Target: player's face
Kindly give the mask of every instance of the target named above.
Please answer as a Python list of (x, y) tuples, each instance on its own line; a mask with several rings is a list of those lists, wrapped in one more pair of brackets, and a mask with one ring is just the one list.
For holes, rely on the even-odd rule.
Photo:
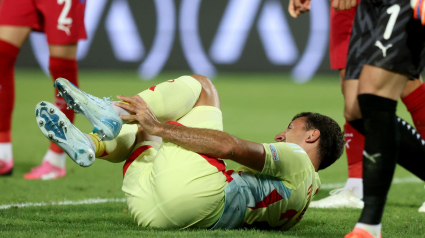
[(289, 124), (285, 131), (282, 132), (275, 136), (275, 141), (280, 142), (285, 142), (292, 143), (300, 145), (303, 143), (308, 132), (304, 129), (306, 124), (304, 116), (296, 119)]

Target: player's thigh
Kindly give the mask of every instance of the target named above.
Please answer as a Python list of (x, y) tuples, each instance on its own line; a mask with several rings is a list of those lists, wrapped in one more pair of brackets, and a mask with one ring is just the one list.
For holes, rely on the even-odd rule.
[(49, 44), (49, 48), (50, 56), (58, 58), (73, 59), (77, 58), (76, 57), (77, 49), (77, 44), (75, 43), (76, 44), (59, 45), (55, 45)]
[(344, 116), (347, 122), (348, 121), (352, 121), (361, 118), (361, 114), (357, 98), (358, 94), (359, 80), (353, 79), (349, 79), (351, 80), (344, 79), (346, 80), (342, 80), (342, 88), (344, 99)]
[(371, 65), (365, 65), (360, 76), (359, 85), (359, 94), (371, 94), (387, 98), (394, 100), (398, 100), (406, 84), (409, 79), (408, 76)]
[(27, 38), (30, 33), (32, 29), (30, 27), (22, 26), (12, 26), (0, 25), (0, 40), (4, 41), (16, 46), (16, 47), (20, 48)]
[(43, 24), (43, 30), (46, 34), (48, 43), (51, 45), (64, 45), (75, 44), (81, 39), (86, 39), (86, 33), (84, 23), (85, 1), (75, 0), (36, 0), (36, 6), (43, 16), (44, 19)]
[(202, 86), (202, 90), (198, 100), (194, 107), (201, 106), (211, 106), (215, 107), (220, 108), (220, 101), (218, 92), (214, 85), (212, 84), (211, 80), (206, 77), (207, 76), (199, 75), (191, 75), (191, 76), (200, 82)]
[(221, 214), (222, 209), (224, 205), (224, 190), (227, 184), (227, 177), (225, 173), (225, 165), (223, 161), (193, 152), (171, 143), (165, 141), (159, 150), (153, 166), (151, 180), (154, 187), (154, 196), (161, 210), (170, 220), (174, 224), (181, 228), (192, 226), (193, 223), (196, 227), (207, 228), (216, 222)]
[(141, 226), (150, 226), (164, 228), (175, 228), (160, 210), (154, 197), (153, 188), (150, 178), (153, 166), (153, 161), (155, 160), (157, 153), (157, 149), (159, 149), (159, 144), (150, 142), (144, 142), (142, 143), (138, 143), (134, 148), (123, 167), (123, 175), (124, 177), (122, 189), (125, 193), (126, 199), (130, 214), (136, 223)]
[(40, 20), (33, 0), (0, 0), (0, 39), (16, 46), (20, 48), (28, 36), (32, 29), (36, 30), (40, 30)]

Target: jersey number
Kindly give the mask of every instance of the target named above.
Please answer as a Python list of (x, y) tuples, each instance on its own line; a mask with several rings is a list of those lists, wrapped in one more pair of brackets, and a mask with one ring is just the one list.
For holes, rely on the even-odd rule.
[(57, 3), (60, 5), (64, 4), (64, 6), (60, 15), (58, 19), (58, 23), (57, 27), (59, 30), (63, 30), (69, 37), (70, 33), (70, 28), (73, 20), (67, 16), (71, 8), (72, 0), (57, 0)]
[(390, 14), (390, 17), (387, 25), (383, 36), (385, 40), (388, 40), (390, 38), (394, 27), (398, 16), (400, 11), (400, 6), (396, 4), (387, 9), (387, 13)]

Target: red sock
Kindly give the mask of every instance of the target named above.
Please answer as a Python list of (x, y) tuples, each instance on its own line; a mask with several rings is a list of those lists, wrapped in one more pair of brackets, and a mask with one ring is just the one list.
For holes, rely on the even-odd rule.
[[(77, 61), (74, 59), (66, 59), (62, 58), (50, 57), (50, 67), (49, 67), (53, 80), (55, 80), (60, 77), (67, 79), (69, 81), (78, 87), (78, 81), (77, 70), (78, 72)], [(66, 115), (68, 119), (73, 123), (75, 115), (73, 110), (66, 110), (67, 105), (62, 97), (57, 97), (58, 92), (55, 88), (55, 105)], [(61, 153), (63, 152), (56, 144), (52, 143), (51, 144), (49, 149), (57, 153)]]
[(0, 40), (0, 142), (11, 142), (11, 125), (12, 115), (14, 104), (14, 99), (15, 94), (14, 89), (14, 67), (16, 59), (20, 49), (13, 45), (4, 41)]
[(420, 86), (408, 95), (406, 97), (402, 98), (403, 103), (405, 104), (412, 117), (414, 125), (415, 125), (416, 129), (420, 135), (424, 138), (425, 138), (425, 84), (423, 84)]
[(344, 125), (344, 135), (346, 143), (346, 150), (348, 165), (348, 178), (362, 178), (362, 171), (363, 153), (365, 137), (354, 128), (347, 122)]

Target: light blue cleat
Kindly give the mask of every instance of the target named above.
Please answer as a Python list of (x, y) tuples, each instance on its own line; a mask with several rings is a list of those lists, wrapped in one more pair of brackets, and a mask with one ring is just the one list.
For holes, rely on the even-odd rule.
[(35, 113), (37, 123), (42, 132), (49, 140), (53, 142), (66, 152), (71, 159), (79, 165), (83, 167), (90, 166), (95, 160), (95, 153), (90, 142), (90, 138), (74, 126), (65, 115), (57, 107), (50, 103), (42, 101), (36, 105)]
[(119, 133), (123, 124), (123, 121), (111, 106), (111, 101), (107, 98), (100, 99), (100, 98), (93, 96), (84, 92), (64, 78), (57, 78), (54, 85), (59, 90), (59, 96), (62, 96), (67, 104), (67, 109), (73, 109), (75, 113), (83, 115), (91, 124), (94, 127), (93, 132), (98, 134), (101, 140), (113, 140)]

